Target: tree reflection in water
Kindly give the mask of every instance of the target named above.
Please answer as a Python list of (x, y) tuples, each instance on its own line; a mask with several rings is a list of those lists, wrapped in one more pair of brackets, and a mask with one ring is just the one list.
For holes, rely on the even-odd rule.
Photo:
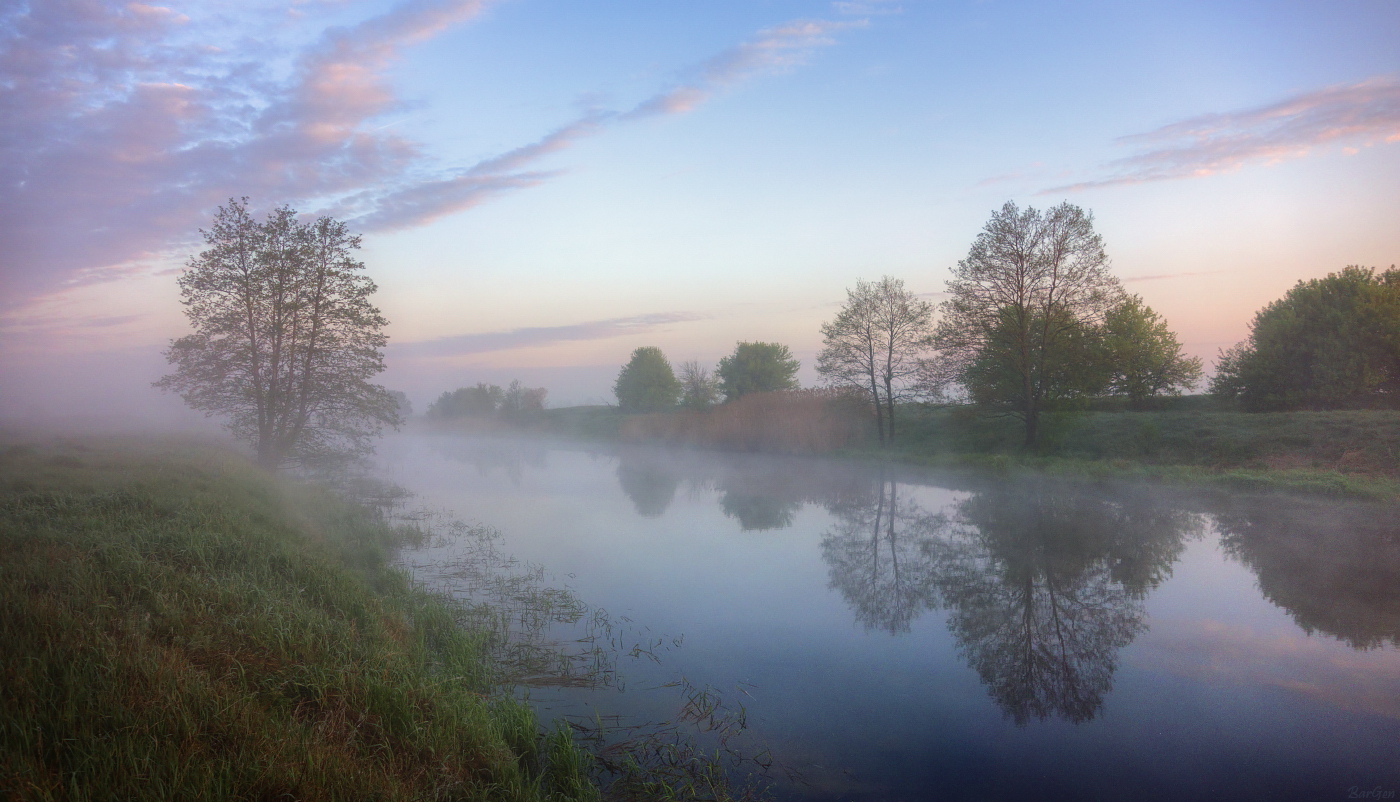
[(621, 488), (633, 503), (637, 513), (643, 517), (656, 518), (664, 514), (672, 502), (682, 478), (669, 468), (665, 460), (649, 452), (622, 452), (620, 456), (616, 474)]
[(737, 489), (726, 489), (720, 500), (721, 509), (725, 515), (738, 521), (742, 531), (761, 531), (783, 529), (792, 526), (795, 516), (802, 504), (801, 499), (783, 498), (768, 494), (758, 493)]
[(898, 483), (881, 481), (879, 491), (863, 501), (830, 506), (838, 522), (822, 543), (833, 587), (841, 591), (865, 627), (903, 633), (923, 610), (944, 607), (949, 611), (948, 625), (962, 653), (1004, 712), (1019, 724), (1055, 717), (1082, 723), (1096, 716), (1111, 685), (1119, 651), (1145, 629), (1142, 598), (1168, 576), (1183, 547), (1185, 535), (1201, 531), (1201, 516), (1161, 503), (1149, 493), (1108, 498), (1048, 487), (999, 488), (976, 493), (953, 505), (948, 515), (933, 515), (900, 498)]
[(1325, 633), (1361, 650), (1400, 643), (1400, 508), (1361, 504), (1343, 506), (1315, 501), (1274, 499), (1236, 499), (1215, 516), (1225, 552), (1256, 572), (1260, 590), (1268, 600), (1287, 611), (1304, 631)]
[(909, 631), (911, 621), (924, 610), (936, 607), (935, 564), (939, 554), (937, 537), (948, 521), (922, 509), (914, 502), (900, 497), (898, 482), (885, 482), (883, 476), (866, 496), (845, 499), (828, 507), (839, 521), (821, 542), (823, 557), (829, 567), (830, 587), (839, 590), (854, 609), (856, 620), (868, 630), (880, 629), (895, 635)]

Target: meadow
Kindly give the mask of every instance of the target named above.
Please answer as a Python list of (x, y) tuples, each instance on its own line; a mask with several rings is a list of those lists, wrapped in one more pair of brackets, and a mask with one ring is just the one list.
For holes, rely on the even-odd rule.
[(543, 729), (530, 709), (499, 684), (483, 633), (463, 626), (468, 609), (416, 585), (391, 563), (393, 552), (421, 532), (388, 524), (371, 510), (314, 485), (277, 479), (225, 449), (179, 442), (87, 441), (0, 445), (0, 757), (0, 797), (35, 800), (168, 799), (587, 800), (599, 798), (587, 754), (575, 746), (567, 728)]

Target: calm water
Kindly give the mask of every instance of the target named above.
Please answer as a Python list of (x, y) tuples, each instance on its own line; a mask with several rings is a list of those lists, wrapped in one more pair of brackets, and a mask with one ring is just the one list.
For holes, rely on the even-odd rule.
[[(916, 471), (827, 461), (589, 448), (536, 442), (401, 435), (379, 449), (387, 473), (425, 503), (501, 530), (503, 551), (546, 568), (555, 581), (632, 628), (627, 635), (660, 659), (622, 659), (623, 690), (544, 689), (531, 693), (545, 715), (615, 714), (656, 721), (675, 715), (675, 678), (717, 688), (745, 704), (750, 738), (803, 776), (800, 784), (779, 780), (776, 795), (786, 799), (1340, 799), (1400, 793), (1400, 523), (1382, 508), (1270, 497), (1193, 494), (1157, 488), (1096, 489), (1040, 483), (949, 480)], [(449, 560), (454, 546), (446, 545), (414, 558)]]

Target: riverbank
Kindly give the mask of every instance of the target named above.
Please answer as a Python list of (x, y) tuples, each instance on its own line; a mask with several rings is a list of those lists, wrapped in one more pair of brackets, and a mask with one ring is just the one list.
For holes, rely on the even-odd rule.
[[(1194, 408), (1147, 411), (1087, 411), (1046, 415), (1042, 422), (1042, 440), (1034, 450), (1022, 446), (1023, 428), (1017, 419), (982, 416), (967, 408), (911, 408), (903, 417), (896, 441), (884, 451), (897, 460), (924, 465), (994, 471), (1032, 471), (1066, 478), (1143, 480), (1384, 499), (1400, 498), (1400, 410), (1255, 413)], [(879, 447), (867, 447), (851, 453), (871, 458), (883, 456)]]
[(229, 451), (179, 442), (106, 442), (0, 445), (0, 750), (0, 796), (29, 799), (401, 799), (592, 800), (600, 795), (588, 776), (589, 759), (562, 729), (545, 734), (531, 710), (497, 685), (480, 636), (464, 629), (455, 602), (417, 587), (389, 561), (413, 530), (390, 528), (370, 512), (315, 486), (278, 481)]
[[(1023, 427), (1015, 418), (987, 416), (969, 407), (904, 406), (898, 411), (896, 441), (884, 450), (872, 442), (830, 454), (861, 459), (888, 459), (943, 469), (988, 473), (1026, 472), (1093, 481), (1120, 479), (1382, 499), (1400, 499), (1400, 410), (1250, 413), (1218, 408), (1206, 396), (1166, 400), (1162, 409), (1147, 411), (1104, 409), (1048, 414), (1043, 417), (1041, 442), (1032, 450), (1022, 445)], [(626, 421), (635, 417), (609, 407), (574, 407), (546, 411), (530, 423), (529, 431), (592, 440), (623, 441)]]

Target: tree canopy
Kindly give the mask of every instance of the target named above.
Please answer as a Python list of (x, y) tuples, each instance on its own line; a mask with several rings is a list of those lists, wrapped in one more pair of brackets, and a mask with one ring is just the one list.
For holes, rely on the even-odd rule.
[(950, 297), (940, 307), (942, 316), (935, 333), (935, 344), (954, 377), (979, 402), (1004, 408), (1024, 419), (1026, 445), (1036, 443), (1038, 417), (1049, 402), (1094, 393), (1102, 389), (1103, 376), (1082, 359), (1091, 348), (1096, 329), (1124, 294), (1111, 272), (1101, 237), (1094, 231), (1092, 214), (1067, 202), (1043, 211), (1009, 202), (994, 213), (946, 284)]
[(1394, 267), (1382, 272), (1358, 266), (1351, 266), (1322, 278), (1298, 283), (1282, 298), (1256, 313), (1248, 339), (1221, 354), (1210, 390), (1219, 396), (1238, 397), (1246, 410), (1327, 409), (1376, 405), (1393, 406), (1400, 398), (1400, 271)]
[(718, 364), (719, 386), (727, 401), (733, 401), (747, 394), (753, 393), (800, 389), (796, 376), (801, 364), (791, 353), (786, 345), (763, 342), (739, 342), (732, 354), (721, 359)]
[(326, 216), (305, 224), (289, 206), (277, 207), (260, 224), (248, 214), (246, 198), (219, 208), (210, 230), (201, 232), (208, 248), (191, 260), (178, 280), (185, 312), (195, 332), (172, 342), (164, 355), (176, 370), (156, 383), (157, 387), (180, 394), (187, 404), (208, 414), (227, 416), (229, 431), (254, 446), (259, 463), (267, 467), (350, 458), (365, 453), (382, 426), (400, 424), (397, 400), (386, 388), (368, 381), (383, 370), (386, 320), (369, 300), (377, 288), (351, 254), (361, 243), (342, 223)]
[(653, 345), (635, 349), (628, 364), (622, 368), (615, 382), (614, 391), (622, 410), (632, 412), (655, 412), (675, 407), (682, 388), (663, 352)]
[(1166, 322), (1136, 295), (1130, 295), (1106, 314), (1102, 329), (1103, 360), (1107, 371), (1107, 388), (1110, 393), (1128, 397), (1133, 407), (1141, 407), (1149, 397), (1166, 394), (1179, 394), (1181, 389), (1193, 386), (1202, 376), (1202, 361), (1197, 357), (1187, 357), (1181, 353), (1181, 344)]
[(927, 348), (932, 325), (933, 307), (907, 290), (901, 279), (885, 276), (876, 282), (857, 281), (854, 289), (848, 289), (846, 303), (833, 321), (822, 325), (824, 345), (818, 356), (817, 371), (829, 385), (857, 388), (866, 394), (875, 412), (878, 436), (882, 443), (894, 437), (894, 418), (897, 401), (907, 396), (920, 371), (920, 357)]

